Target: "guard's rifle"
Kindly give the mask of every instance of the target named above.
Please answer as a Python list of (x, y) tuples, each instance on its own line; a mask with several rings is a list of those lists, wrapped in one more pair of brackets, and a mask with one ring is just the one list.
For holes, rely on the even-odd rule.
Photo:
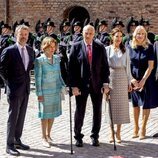
[(95, 38), (98, 38), (98, 27), (100, 20), (97, 18), (95, 21), (94, 27), (95, 29), (96, 35), (95, 33)]
[(73, 39), (73, 25), (75, 21), (75, 18), (71, 21), (70, 26), (70, 34), (65, 40), (66, 45), (67, 43), (67, 55), (69, 58), (69, 55), (72, 43)]

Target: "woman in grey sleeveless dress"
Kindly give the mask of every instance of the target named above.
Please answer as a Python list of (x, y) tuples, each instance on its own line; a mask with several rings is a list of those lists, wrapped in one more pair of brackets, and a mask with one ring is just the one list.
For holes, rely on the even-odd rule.
[[(116, 136), (116, 141), (121, 144), (121, 134), (120, 136), (121, 128), (121, 124), (129, 123), (130, 122), (129, 115), (129, 110), (128, 93), (131, 89), (130, 81), (131, 79), (130, 69), (129, 58), (128, 54), (125, 49), (125, 48), (122, 43), (122, 36), (123, 34), (121, 30), (117, 28), (114, 28), (111, 33), (112, 40), (112, 44), (106, 48), (107, 55), (110, 69), (110, 82), (111, 92), (110, 90), (111, 105), (112, 113), (113, 123), (117, 125)], [(109, 106), (110, 105), (106, 104), (106, 121), (111, 124), (110, 117)], [(111, 127), (111, 131), (110, 142), (113, 142), (113, 132)]]

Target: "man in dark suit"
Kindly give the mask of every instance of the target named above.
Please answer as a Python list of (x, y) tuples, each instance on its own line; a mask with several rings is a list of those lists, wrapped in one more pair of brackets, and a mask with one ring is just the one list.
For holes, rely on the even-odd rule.
[(106, 53), (105, 47), (100, 42), (96, 42), (93, 38), (95, 33), (95, 31), (94, 27), (90, 25), (86, 25), (83, 29), (83, 40), (74, 44), (71, 49), (70, 53), (69, 64), (69, 78), (70, 85), (72, 88), (72, 92), (76, 99), (76, 100), (75, 123), (74, 128), (76, 143), (77, 148), (78, 147), (82, 147), (83, 143), (82, 139), (84, 135), (81, 132), (81, 131), (83, 124), (85, 113), (87, 99), (89, 94), (90, 94), (92, 102), (93, 108), (93, 122), (91, 134), (92, 144), (94, 146), (99, 146), (99, 133), (101, 125), (101, 117), (102, 101), (103, 91), (106, 95), (109, 91), (109, 85), (108, 87), (109, 79), (109, 68)]
[(15, 149), (20, 149), (27, 150), (31, 147), (25, 145), (21, 142), (21, 138), (23, 129), (24, 121), (27, 107), (29, 94), (30, 90), (30, 77), (29, 73), (33, 66), (34, 56), (34, 52), (32, 48), (27, 45), (26, 44), (29, 34), (29, 28), (25, 25), (19, 25), (16, 29), (15, 33), (17, 40), (17, 42), (12, 46), (8, 47), (4, 49), (0, 57), (0, 75), (4, 81), (6, 85), (8, 99), (9, 107), (9, 111), (8, 109), (9, 115), (7, 125), (7, 143), (6, 152), (11, 155), (16, 155), (16, 156), (20, 155), (20, 152)]

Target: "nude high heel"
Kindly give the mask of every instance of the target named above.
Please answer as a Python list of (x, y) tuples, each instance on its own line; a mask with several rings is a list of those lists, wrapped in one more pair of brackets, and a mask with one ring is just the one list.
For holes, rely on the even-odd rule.
[(139, 127), (135, 127), (134, 130), (134, 132), (132, 138), (138, 138), (139, 136), (138, 131), (139, 133)]
[(140, 140), (142, 140), (146, 138), (146, 129), (142, 129), (139, 139)]
[(113, 143), (114, 142), (114, 138), (112, 134), (111, 135), (109, 139), (109, 143)]
[(121, 143), (121, 138), (120, 133), (116, 133), (116, 141), (117, 143)]

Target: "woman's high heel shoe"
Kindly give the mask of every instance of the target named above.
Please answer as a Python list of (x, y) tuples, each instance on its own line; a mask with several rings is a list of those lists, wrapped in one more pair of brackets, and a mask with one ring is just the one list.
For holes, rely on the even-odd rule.
[(139, 134), (138, 133), (134, 133), (132, 137), (133, 138), (138, 138), (139, 136)]
[(121, 138), (120, 134), (116, 133), (116, 141), (117, 143), (121, 143)]
[(134, 133), (132, 137), (133, 138), (138, 138), (139, 136), (138, 131), (139, 133), (139, 127), (134, 129)]
[(53, 141), (51, 137), (47, 137), (47, 140), (50, 145), (53, 145)]
[(109, 139), (109, 143), (113, 143), (114, 141), (114, 136), (112, 134)]
[(146, 138), (146, 129), (143, 129), (141, 132), (139, 139), (140, 140), (142, 140)]

